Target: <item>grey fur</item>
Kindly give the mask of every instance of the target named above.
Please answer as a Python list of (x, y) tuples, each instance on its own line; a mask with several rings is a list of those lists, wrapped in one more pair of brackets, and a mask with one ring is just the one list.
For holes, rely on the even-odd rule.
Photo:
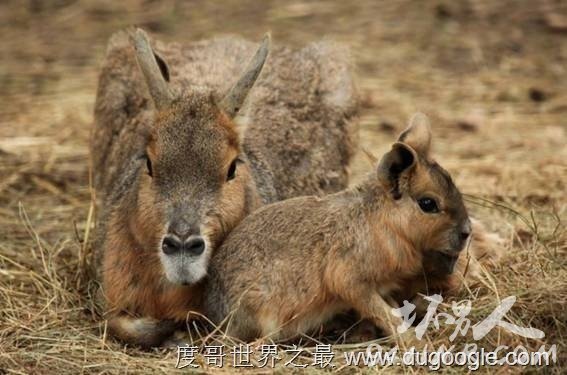
[[(357, 125), (354, 120), (358, 111), (358, 98), (353, 80), (350, 56), (347, 50), (331, 42), (317, 42), (297, 51), (279, 47), (273, 48), (263, 73), (250, 94), (247, 107), (241, 111), (248, 124), (244, 135), (243, 148), (251, 155), (252, 169), (262, 183), (259, 188), (266, 203), (305, 194), (324, 194), (339, 191), (348, 184), (348, 165), (357, 142)], [(151, 126), (154, 108), (136, 62), (132, 47), (125, 32), (118, 32), (111, 37), (100, 76), (95, 109), (95, 122), (91, 146), (93, 161), (94, 185), (101, 197), (106, 196), (127, 169), (131, 159), (142, 152)], [(170, 65), (172, 91), (180, 91), (189, 86), (208, 86), (218, 97), (227, 91), (230, 81), (225, 78), (240, 75), (242, 61), (246, 61), (256, 48), (257, 44), (233, 37), (180, 45), (176, 43), (167, 44), (156, 42), (154, 48)], [(271, 197), (271, 181), (277, 195)]]

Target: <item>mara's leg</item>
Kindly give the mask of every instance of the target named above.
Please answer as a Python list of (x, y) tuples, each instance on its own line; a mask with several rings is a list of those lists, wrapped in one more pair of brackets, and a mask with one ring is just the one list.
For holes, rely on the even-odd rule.
[(178, 325), (171, 320), (159, 320), (152, 318), (137, 318), (126, 315), (119, 315), (108, 319), (108, 327), (112, 334), (124, 342), (137, 345), (145, 348), (149, 348), (159, 346), (169, 337), (173, 334)]

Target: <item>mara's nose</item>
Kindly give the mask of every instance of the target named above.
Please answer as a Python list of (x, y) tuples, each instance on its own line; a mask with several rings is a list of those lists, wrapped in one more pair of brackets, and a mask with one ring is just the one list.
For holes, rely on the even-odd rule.
[(179, 219), (172, 222), (169, 226), (168, 230), (168, 234), (176, 236), (182, 242), (186, 241), (192, 236), (198, 236), (200, 233), (198, 226), (190, 224), (190, 222), (184, 219)]
[(472, 228), (470, 220), (467, 220), (463, 226), (461, 230), (461, 239), (462, 241), (466, 241), (470, 236), (472, 232)]
[(205, 249), (205, 243), (204, 239), (200, 236), (195, 236), (193, 237), (192, 237), (184, 243), (184, 250), (192, 255), (199, 255), (203, 253)]
[(162, 246), (162, 250), (165, 254), (170, 255), (185, 253), (189, 255), (197, 256), (203, 253), (206, 247), (204, 239), (200, 235), (190, 237), (184, 241), (178, 237), (174, 235), (168, 235), (163, 239)]

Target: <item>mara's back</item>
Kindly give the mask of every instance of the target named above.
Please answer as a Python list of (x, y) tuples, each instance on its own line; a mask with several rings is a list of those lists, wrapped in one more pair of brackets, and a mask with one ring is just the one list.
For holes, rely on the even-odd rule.
[(284, 48), (275, 49), (265, 67), (265, 71), (252, 92), (246, 113), (248, 126), (245, 135), (245, 145), (259, 150), (272, 170), (274, 177), (274, 187), (280, 200), (303, 195), (321, 195), (340, 191), (348, 185), (348, 166), (357, 143), (358, 126), (355, 118), (358, 112), (358, 98), (354, 82), (350, 54), (348, 49), (332, 42), (323, 41), (310, 44), (300, 50)]
[[(252, 90), (251, 95), (237, 122), (244, 125), (243, 148), (250, 162), (259, 192), (265, 203), (296, 196), (334, 192), (343, 189), (348, 183), (348, 166), (356, 140), (356, 124), (352, 120), (357, 112), (357, 99), (353, 81), (348, 51), (329, 42), (318, 42), (296, 51), (286, 48), (273, 48), (262, 73)], [(127, 189), (123, 182), (131, 160), (142, 154), (155, 109), (136, 62), (135, 53), (126, 32), (118, 32), (111, 37), (100, 75), (95, 110), (95, 122), (91, 146), (94, 186), (103, 199), (110, 193)], [(243, 64), (254, 52), (257, 44), (235, 37), (227, 37), (185, 44), (153, 42), (154, 51), (166, 61), (169, 68), (169, 83), (173, 90), (181, 90), (186, 87), (205, 86), (220, 96), (232, 85), (243, 69)]]

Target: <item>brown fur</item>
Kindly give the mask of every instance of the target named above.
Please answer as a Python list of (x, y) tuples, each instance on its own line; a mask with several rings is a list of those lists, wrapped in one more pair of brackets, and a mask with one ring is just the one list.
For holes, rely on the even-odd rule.
[[(236, 38), (220, 39), (183, 45), (154, 43), (155, 52), (168, 63), (172, 102), (152, 97), (137, 63), (134, 49), (126, 33), (120, 32), (111, 38), (99, 81), (91, 150), (95, 186), (100, 204), (101, 215), (97, 225), (96, 251), (101, 255), (101, 268), (110, 328), (120, 339), (145, 346), (154, 345), (169, 333), (172, 325), (160, 324), (161, 320), (183, 321), (190, 310), (198, 309), (201, 294), (199, 280), (186, 277), (191, 286), (169, 282), (160, 260), (160, 243), (167, 232), (166, 226), (172, 210), (178, 210), (180, 217), (198, 227), (209, 243), (200, 267), (206, 270), (208, 258), (220, 242), (243, 218), (262, 205), (290, 196), (337, 191), (346, 186), (349, 161), (354, 143), (354, 124), (350, 120), (356, 113), (357, 102), (350, 75), (347, 55), (339, 48), (328, 43), (314, 44), (300, 51), (278, 48), (272, 51), (264, 72), (255, 85), (248, 105), (240, 111), (241, 117), (232, 120), (223, 110), (220, 98), (227, 90), (232, 79), (241, 73), (242, 65), (254, 52), (255, 44)], [(240, 160), (234, 180), (225, 182), (227, 171), (237, 156)], [(239, 137), (237, 122), (246, 124), (245, 136)], [(154, 177), (148, 175), (144, 154), (150, 161)], [(287, 81), (292, 74), (297, 78)]]
[[(229, 236), (213, 257), (205, 296), (206, 314), (217, 324), (223, 323), (228, 334), (246, 340), (268, 336), (279, 339), (292, 337), (314, 328), (338, 313), (351, 308), (386, 331), (391, 333), (389, 322), (398, 320), (390, 314), (391, 297), (412, 287), (414, 282), (422, 275), (430, 257), (443, 253), (431, 271), (446, 275), (453, 270), (444, 260), (457, 257), (466, 244), (470, 233), (470, 222), (460, 194), (445, 171), (428, 156), (430, 139), (429, 126), (419, 115), (388, 154), (382, 158), (377, 171), (359, 186), (323, 198), (313, 197), (296, 198), (264, 207), (245, 219)], [(440, 212), (425, 213), (417, 202), (424, 197), (435, 198)], [(246, 262), (233, 262), (243, 258)]]

